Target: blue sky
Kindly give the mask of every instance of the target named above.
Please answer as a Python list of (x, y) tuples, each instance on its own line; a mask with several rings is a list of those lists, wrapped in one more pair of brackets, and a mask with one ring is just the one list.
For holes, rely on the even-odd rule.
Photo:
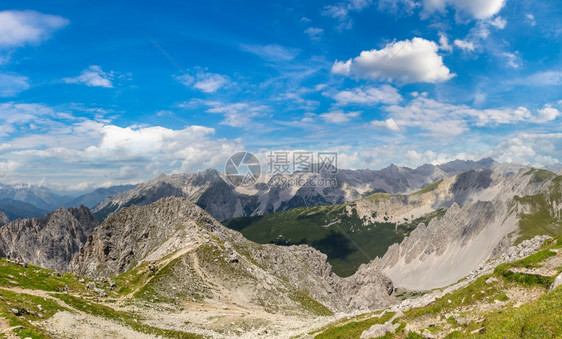
[(277, 150), (338, 151), (339, 167), (376, 169), (394, 163), (408, 166), (490, 156), (499, 161), (558, 167), (562, 158), (562, 132), (560, 127), (562, 104), (562, 6), (556, 1), (494, 0), (391, 0), (230, 2), (224, 1), (190, 2), (170, 1), (163, 5), (148, 1), (17, 1), (3, 1), (0, 11), (0, 183), (32, 183), (73, 191), (114, 184), (142, 181), (164, 173), (189, 172), (211, 167), (221, 169), (230, 154), (245, 149), (261, 155)]

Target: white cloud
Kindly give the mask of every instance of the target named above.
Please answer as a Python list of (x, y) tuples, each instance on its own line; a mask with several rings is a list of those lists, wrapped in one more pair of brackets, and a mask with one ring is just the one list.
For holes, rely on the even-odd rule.
[(322, 15), (329, 16), (339, 21), (339, 23), (336, 27), (336, 31), (337, 30), (351, 29), (353, 22), (349, 15), (353, 12), (358, 12), (369, 6), (371, 4), (371, 0), (346, 0), (348, 1), (341, 2), (335, 5), (331, 5), (325, 6), (323, 12), (322, 10)]
[(451, 7), (458, 11), (469, 15), (476, 19), (483, 20), (494, 16), (504, 7), (506, 0), (423, 0), (425, 13), (428, 14), (436, 11), (445, 12), (447, 7)]
[(361, 78), (369, 78), (373, 77), (393, 80), (405, 83), (425, 82), (432, 83), (440, 82), (448, 80), (455, 76), (449, 70), (443, 63), (442, 57), (437, 54), (439, 47), (436, 43), (420, 38), (414, 38), (411, 40), (400, 41), (387, 44), (383, 49), (378, 50), (362, 51), (359, 56), (346, 62), (336, 61), (332, 68), (332, 73)]
[(34, 11), (13, 11), (7, 10), (0, 12), (0, 48), (4, 47), (18, 47), (27, 44), (36, 44), (48, 39), (53, 32), (69, 24), (68, 20), (59, 16), (49, 15), (44, 14)]
[(542, 71), (531, 75), (525, 79), (520, 82), (525, 85), (544, 86), (557, 86), (562, 84), (562, 71)]
[(370, 105), (382, 103), (383, 104), (394, 104), (398, 103), (402, 100), (402, 96), (399, 94), (397, 89), (389, 85), (383, 85), (379, 87), (370, 86), (353, 90), (341, 91), (334, 96), (334, 99), (340, 104), (346, 105), (350, 103), (363, 104)]
[(100, 66), (95, 65), (91, 65), (89, 68), (81, 72), (79, 76), (72, 78), (67, 78), (63, 79), (65, 83), (72, 84), (83, 84), (90, 87), (97, 87), (112, 88), (113, 86), (112, 81), (114, 77), (114, 72), (112, 71), (108, 73), (104, 72)]
[(256, 55), (267, 61), (276, 62), (287, 62), (293, 60), (300, 52), (300, 50), (294, 48), (290, 48), (279, 45), (274, 44), (264, 45), (258, 45), (240, 44), (241, 48), (245, 51)]
[(267, 131), (269, 129), (263, 124), (256, 121), (256, 118), (267, 117), (269, 112), (272, 109), (268, 106), (255, 103), (248, 103), (244, 102), (234, 103), (226, 103), (208, 100), (196, 100), (198, 99), (180, 105), (180, 107), (192, 108), (200, 106), (209, 107), (206, 109), (206, 113), (221, 114), (225, 117), (221, 124), (226, 125), (240, 129), (244, 131), (261, 132)]
[(389, 12), (393, 14), (400, 13), (404, 13), (410, 15), (414, 12), (417, 8), (422, 6), (421, 2), (414, 0), (378, 0), (378, 9), (381, 11)]
[[(406, 105), (390, 105), (385, 109), (398, 126), (415, 128), (428, 132), (419, 134), (437, 137), (449, 137), (459, 135), (470, 130), (470, 126), (481, 127), (490, 127), (522, 123), (545, 123), (558, 117), (559, 112), (551, 107), (547, 106), (535, 114), (525, 107), (509, 108), (477, 109), (464, 105), (455, 105), (441, 102), (422, 96), (417, 96)], [(381, 122), (373, 122), (374, 126), (382, 126)]]
[(442, 32), (440, 32), (439, 35), (439, 49), (442, 50), (449, 52), (451, 52), (453, 51), (453, 47), (449, 45), (449, 43), (448, 38), (446, 34)]
[(549, 105), (546, 105), (543, 109), (539, 109), (538, 111), (538, 115), (536, 118), (536, 122), (540, 123), (547, 122), (554, 120), (560, 116), (561, 112), (555, 108)]
[(318, 116), (327, 123), (331, 123), (338, 124), (350, 122), (353, 118), (360, 116), (360, 112), (352, 112), (348, 113), (338, 112), (331, 112), (327, 113), (323, 113)]
[(231, 84), (231, 81), (229, 77), (216, 73), (198, 72), (195, 76), (195, 78), (188, 74), (185, 74), (177, 77), (178, 80), (187, 87), (193, 87), (202, 91), (206, 93), (213, 93), (222, 88), (227, 86)]
[(322, 28), (314, 27), (308, 27), (304, 32), (308, 35), (311, 40), (316, 41), (320, 41), (322, 37), (322, 35), (324, 31)]
[(28, 78), (24, 76), (13, 74), (0, 73), (0, 97), (9, 97), (14, 96), (23, 91), (28, 89), (30, 87)]
[(497, 161), (518, 163), (537, 167), (560, 164), (562, 144), (562, 133), (521, 133), (510, 137), (498, 144), (490, 153)]
[(501, 17), (499, 16), (489, 21), (489, 24), (497, 28), (498, 29), (504, 29), (507, 24), (507, 21)]
[(376, 128), (384, 128), (396, 132), (400, 130), (399, 126), (393, 118), (389, 118), (384, 121), (380, 121), (376, 120), (375, 121), (371, 121), (370, 125)]
[(522, 66), (522, 61), (517, 52), (513, 53), (509, 52), (504, 52), (503, 55), (507, 60), (507, 65), (512, 68), (517, 69)]
[(534, 15), (530, 13), (529, 13), (525, 15), (527, 23), (528, 23), (532, 26), (534, 26), (536, 25), (536, 21)]
[[(50, 182), (79, 187), (81, 183), (88, 182), (89, 187), (95, 186), (92, 181), (99, 185), (110, 177), (121, 182), (134, 180), (145, 180), (161, 173), (183, 172), (220, 167), (233, 152), (243, 149), (240, 139), (230, 140), (215, 138), (213, 128), (198, 126), (188, 126), (177, 130), (158, 126), (135, 126), (123, 127), (108, 123), (75, 117), (70, 114), (62, 114), (42, 104), (0, 104), (0, 126), (11, 125), (13, 136), (8, 143), (1, 144), (0, 179), (4, 182), (27, 182), (38, 181), (48, 173)], [(25, 127), (32, 121), (38, 127), (34, 130)]]
[(474, 51), (475, 49), (474, 43), (469, 41), (457, 39), (454, 41), (454, 45), (456, 46), (464, 51)]

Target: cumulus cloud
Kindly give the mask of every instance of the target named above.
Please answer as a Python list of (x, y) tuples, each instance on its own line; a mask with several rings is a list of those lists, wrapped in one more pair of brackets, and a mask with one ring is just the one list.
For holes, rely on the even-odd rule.
[[(12, 137), (9, 144), (0, 145), (2, 156), (0, 163), (0, 179), (4, 181), (14, 180), (31, 182), (38, 180), (46, 173), (51, 173), (53, 180), (58, 180), (66, 185), (78, 185), (84, 181), (100, 183), (109, 177), (118, 181), (145, 180), (161, 173), (185, 172), (210, 168), (216, 168), (223, 164), (232, 153), (243, 148), (240, 140), (228, 140), (214, 137), (215, 129), (202, 126), (190, 126), (174, 129), (157, 126), (118, 126), (111, 123), (75, 117), (71, 114), (63, 114), (47, 106), (36, 104), (17, 104), (11, 103), (0, 106), (0, 123), (3, 127), (7, 124), (12, 126)], [(39, 125), (36, 129), (28, 129), (29, 122)]]
[(502, 141), (490, 151), (490, 156), (494, 157), (497, 161), (518, 163), (537, 167), (561, 164), (559, 160), (562, 155), (560, 151), (562, 148), (562, 133), (521, 133), (510, 137)]
[(220, 89), (230, 85), (231, 81), (229, 77), (220, 74), (214, 73), (203, 72), (199, 72), (193, 77), (188, 74), (185, 74), (177, 77), (178, 80), (183, 84), (188, 87), (193, 87), (202, 91), (206, 93), (213, 93)]
[(421, 82), (434, 83), (448, 80), (455, 76), (443, 63), (443, 59), (438, 53), (439, 46), (434, 42), (426, 40), (422, 38), (414, 38), (411, 40), (407, 40), (390, 43), (386, 45), (383, 49), (377, 50), (362, 51), (359, 56), (345, 61), (336, 61), (332, 67), (332, 73), (361, 78), (369, 78), (373, 77), (397, 81), (405, 83), (412, 83)]
[(0, 97), (9, 97), (14, 96), (23, 91), (26, 90), (30, 87), (28, 78), (24, 76), (16, 74), (0, 73)]
[(442, 50), (449, 52), (452, 52), (454, 47), (450, 46), (448, 38), (446, 34), (442, 32), (440, 32), (439, 35), (439, 49)]
[(507, 24), (507, 21), (501, 17), (499, 16), (489, 21), (489, 24), (492, 26), (497, 28), (498, 29), (504, 29)]
[(464, 40), (463, 40), (458, 39), (454, 40), (454, 45), (464, 51), (470, 51), (470, 52), (475, 50), (475, 46), (473, 42)]
[[(509, 108), (477, 109), (464, 105), (457, 105), (445, 103), (422, 96), (417, 96), (406, 105), (392, 105), (385, 108), (389, 115), (399, 127), (414, 127), (426, 132), (420, 135), (439, 137), (449, 137), (459, 135), (470, 130), (470, 126), (483, 127), (490, 127), (520, 123), (543, 123), (554, 120), (559, 116), (559, 112), (550, 106), (546, 106), (535, 114), (525, 107)], [(384, 126), (379, 122), (373, 122), (374, 126)]]
[(53, 32), (67, 25), (69, 21), (63, 17), (43, 14), (35, 11), (15, 11), (7, 10), (5, 11), (0, 11), (0, 48), (13, 47), (18, 47), (27, 44), (37, 44), (49, 38)]
[(463, 0), (424, 0), (424, 12), (428, 14), (436, 11), (441, 12), (445, 12), (448, 6), (459, 12), (467, 14), (476, 19), (481, 20), (490, 18), (497, 14), (504, 7), (506, 0), (469, 0), (471, 1)]
[(320, 41), (322, 37), (322, 35), (324, 31), (322, 28), (314, 27), (308, 27), (304, 32), (308, 35), (311, 40), (316, 41)]
[(539, 123), (548, 122), (557, 119), (561, 114), (561, 112), (557, 109), (549, 105), (547, 105), (542, 109), (538, 109), (538, 114), (535, 120), (535, 121)]
[(112, 81), (114, 77), (114, 72), (112, 71), (108, 73), (104, 72), (100, 66), (95, 65), (91, 65), (89, 68), (81, 72), (79, 76), (72, 78), (67, 78), (63, 79), (65, 83), (72, 84), (83, 84), (90, 87), (99, 87), (112, 88), (113, 86)]
[(399, 126), (393, 118), (389, 118), (384, 121), (380, 121), (376, 120), (375, 121), (371, 121), (370, 125), (376, 128), (382, 128), (387, 129), (391, 131), (395, 131), (396, 132), (400, 130)]
[(378, 104), (397, 104), (402, 100), (402, 96), (399, 94), (397, 89), (389, 85), (383, 85), (379, 87), (369, 86), (364, 88), (360, 88), (353, 90), (347, 90), (339, 92), (333, 98), (340, 104), (345, 105), (352, 103), (369, 105)]

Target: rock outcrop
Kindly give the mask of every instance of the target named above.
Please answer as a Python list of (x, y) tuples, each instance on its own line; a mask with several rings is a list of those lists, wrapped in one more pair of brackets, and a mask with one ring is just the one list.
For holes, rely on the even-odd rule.
[(85, 242), (88, 236), (99, 223), (85, 206), (67, 209), (61, 207), (44, 218), (20, 219), (11, 222), (0, 228), (0, 255), (5, 256), (10, 255), (14, 258), (20, 258), (29, 263), (54, 270), (68, 270), (68, 266), (71, 260)]
[(9, 223), (9, 219), (4, 212), (0, 210), (0, 226), (2, 226), (8, 223)]
[(151, 288), (169, 297), (181, 291), (184, 295), (205, 295), (207, 299), (215, 299), (235, 301), (245, 300), (251, 304), (273, 309), (287, 307), (287, 300), (299, 300), (309, 298), (333, 311), (344, 311), (375, 308), (387, 305), (393, 300), (393, 284), (385, 275), (371, 267), (365, 266), (351, 277), (341, 278), (333, 273), (325, 254), (305, 245), (293, 246), (260, 245), (247, 240), (239, 233), (226, 228), (199, 207), (184, 198), (164, 198), (148, 206), (125, 208), (102, 223), (88, 238), (87, 242), (73, 260), (71, 266), (72, 271), (94, 277), (109, 277), (140, 268), (147, 262), (155, 262), (158, 267), (166, 267), (167, 274), (159, 277), (159, 283)]

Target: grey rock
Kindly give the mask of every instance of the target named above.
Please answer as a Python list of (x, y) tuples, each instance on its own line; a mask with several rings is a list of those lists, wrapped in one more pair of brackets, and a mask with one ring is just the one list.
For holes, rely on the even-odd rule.
[(426, 329), (427, 330), (424, 330), (421, 334), (423, 338), (427, 339), (431, 339), (435, 338), (435, 335), (433, 333)]
[(562, 285), (562, 273), (555, 278), (555, 279), (550, 288), (550, 290), (553, 290), (559, 286)]
[(107, 297), (107, 296), (106, 292), (103, 289), (95, 287), (93, 288), (95, 293), (96, 292), (100, 297), (105, 297), (103, 298)]
[[(164, 198), (148, 206), (135, 206), (124, 209), (104, 221), (88, 238), (87, 242), (76, 255), (70, 266), (73, 272), (93, 277), (112, 277), (129, 270), (142, 262), (157, 261), (184, 248), (198, 249), (202, 246), (217, 248), (218, 254), (198, 259), (198, 265), (208, 267), (210, 275), (223, 270), (223, 265), (230, 267), (226, 274), (235, 274), (236, 279), (221, 274), (218, 278), (226, 285), (236, 289), (247, 280), (247, 286), (253, 286), (249, 293), (256, 299), (267, 297), (269, 303), (285, 290), (297, 289), (303, 291), (315, 300), (334, 311), (365, 310), (386, 306), (394, 300), (392, 282), (381, 272), (367, 265), (362, 266), (354, 276), (342, 278), (333, 273), (326, 255), (306, 245), (290, 246), (260, 245), (247, 240), (238, 232), (226, 228), (202, 209), (184, 198)], [(205, 282), (193, 277), (188, 279), (190, 272), (186, 271), (187, 276), (169, 277), (164, 293), (177, 293), (200, 286), (201, 290), (213, 290)], [(178, 263), (178, 272), (193, 266), (192, 257), (184, 255)], [(224, 261), (235, 256), (239, 262), (234, 265)]]
[(0, 210), (0, 226), (2, 226), (8, 223), (9, 223), (9, 219), (4, 212)]
[(400, 325), (399, 323), (393, 324), (389, 321), (385, 322), (387, 323), (381, 324), (377, 324), (373, 325), (367, 330), (362, 333), (360, 338), (363, 339), (376, 338), (384, 336), (388, 333), (394, 333), (396, 330)]
[(20, 219), (11, 222), (0, 228), (0, 255), (5, 256), (10, 254), (12, 258), (21, 258), (26, 262), (39, 266), (55, 270), (68, 271), (68, 265), (81, 246), (86, 242), (88, 236), (99, 223), (85, 206), (67, 209), (61, 207), (44, 218)]

